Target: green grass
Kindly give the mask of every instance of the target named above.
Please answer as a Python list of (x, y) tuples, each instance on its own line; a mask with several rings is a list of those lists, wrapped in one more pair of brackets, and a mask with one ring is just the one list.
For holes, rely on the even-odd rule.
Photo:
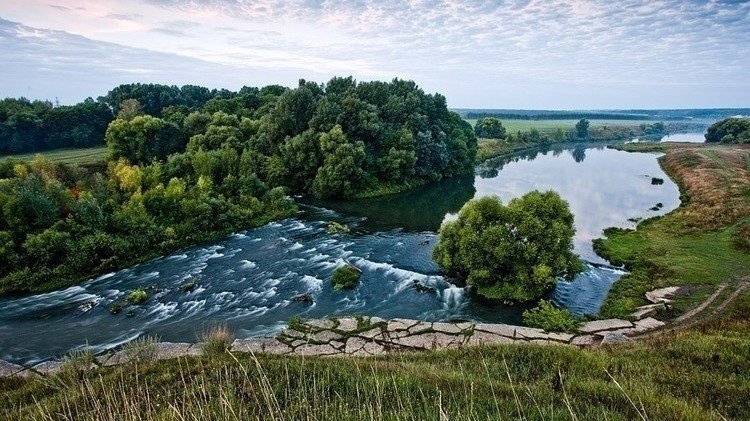
[(750, 410), (750, 376), (750, 339), (746, 333), (750, 327), (750, 294), (746, 293), (731, 305), (727, 316), (681, 334), (629, 344), (583, 350), (564, 346), (508, 345), (364, 358), (314, 358), (235, 354), (182, 358), (149, 363), (98, 368), (76, 377), (54, 377), (44, 380), (0, 380), (0, 420), (62, 419), (95, 420), (232, 419), (477, 419), (540, 419), (619, 420), (648, 419), (699, 420), (744, 419)]
[[(527, 131), (534, 128), (541, 132), (551, 132), (558, 128), (565, 130), (573, 129), (579, 120), (524, 120), (500, 119), (507, 132), (512, 133), (519, 131)], [(649, 124), (654, 124), (653, 120), (590, 120), (591, 127), (610, 126), (639, 126), (644, 123)], [(477, 119), (465, 119), (473, 126), (476, 124)]]
[(105, 162), (108, 155), (108, 150), (106, 146), (87, 148), (77, 149), (63, 149), (24, 154), (0, 156), (0, 161), (9, 158), (24, 160), (31, 160), (38, 154), (43, 156), (49, 159), (53, 162), (63, 164), (92, 164)]
[[(678, 209), (666, 215), (641, 222), (635, 230), (610, 229), (605, 231), (607, 238), (594, 241), (595, 251), (615, 264), (623, 264), (632, 272), (615, 283), (602, 308), (600, 315), (604, 317), (624, 317), (636, 307), (645, 303), (644, 293), (655, 288), (670, 286), (687, 286), (692, 293), (677, 299), (673, 314), (679, 314), (714, 291), (717, 284), (733, 281), (736, 277), (750, 275), (750, 253), (737, 245), (738, 236), (743, 235), (742, 225), (750, 216), (750, 178), (744, 164), (750, 155), (750, 149), (738, 147), (684, 145), (675, 144), (658, 146), (666, 155), (660, 158), (661, 165), (680, 187), (683, 203)], [(620, 149), (634, 151), (655, 149), (649, 145), (638, 146), (626, 145)]]

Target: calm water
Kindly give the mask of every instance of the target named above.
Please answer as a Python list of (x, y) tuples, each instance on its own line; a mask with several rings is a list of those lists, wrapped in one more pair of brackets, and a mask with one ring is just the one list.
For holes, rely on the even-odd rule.
[(666, 142), (690, 142), (701, 143), (705, 142), (705, 132), (692, 132), (690, 133), (681, 133), (671, 134), (662, 138), (661, 141)]
[[(435, 232), (442, 221), (455, 215), (464, 203), (474, 197), (497, 194), (505, 201), (534, 189), (555, 189), (569, 202), (576, 219), (575, 249), (589, 264), (587, 270), (570, 283), (560, 281), (551, 298), (578, 314), (597, 312), (609, 288), (624, 272), (606, 266), (592, 251), (591, 240), (601, 235), (602, 229), (609, 226), (632, 227), (635, 219), (666, 213), (678, 206), (678, 189), (659, 168), (655, 155), (629, 153), (580, 145), (490, 162), (478, 168), (477, 176), (451, 180), (396, 196), (362, 201), (338, 202), (305, 202), (300, 216), (235, 234), (212, 244), (197, 246), (57, 292), (12, 299), (0, 298), (0, 358), (21, 362), (31, 362), (61, 354), (87, 343), (97, 352), (147, 333), (171, 341), (193, 341), (205, 328), (222, 322), (232, 327), (238, 337), (265, 336), (280, 330), (289, 318), (357, 314), (437, 320), (518, 321), (522, 308), (483, 304), (441, 277), (430, 255), (437, 239)], [(330, 273), (347, 261), (363, 270), (360, 286), (349, 292), (334, 292), (330, 286)], [(137, 286), (154, 288), (147, 305), (134, 307), (134, 315), (108, 313), (109, 306)], [(331, 236), (324, 233), (328, 221), (346, 222), (352, 229), (350, 234)], [(190, 277), (198, 278), (199, 288), (189, 293), (180, 292), (178, 286)], [(293, 297), (307, 293), (315, 299), (312, 305), (294, 301)], [(414, 280), (435, 290), (422, 293), (413, 288)], [(665, 179), (663, 185), (651, 185), (651, 176)], [(664, 204), (660, 211), (649, 211), (657, 202)]]

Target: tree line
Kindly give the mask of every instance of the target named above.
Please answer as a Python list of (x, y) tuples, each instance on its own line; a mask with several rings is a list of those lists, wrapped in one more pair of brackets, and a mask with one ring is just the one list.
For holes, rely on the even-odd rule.
[(706, 142), (739, 143), (750, 143), (750, 118), (728, 118), (712, 124), (705, 135)]
[(291, 192), (308, 193), (320, 197), (346, 197), (414, 185), (472, 172), (477, 143), (471, 126), (446, 107), (445, 96), (426, 94), (412, 81), (358, 82), (350, 78), (334, 78), (323, 85), (302, 80), (294, 90), (274, 85), (261, 88), (244, 87), (239, 92), (211, 91), (204, 88), (136, 84), (119, 86), (97, 101), (85, 101), (92, 106), (103, 107), (114, 117), (100, 136), (106, 141), (111, 155), (105, 172), (54, 163), (39, 157), (29, 163), (8, 159), (0, 163), (0, 293), (40, 291), (60, 287), (189, 245), (294, 214), (297, 206), (286, 196)]

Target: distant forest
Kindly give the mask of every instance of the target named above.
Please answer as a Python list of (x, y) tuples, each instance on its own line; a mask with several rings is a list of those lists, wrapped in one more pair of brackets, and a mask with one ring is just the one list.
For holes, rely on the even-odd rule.
[(476, 119), (490, 117), (512, 120), (535, 120), (568, 119), (573, 120), (582, 118), (596, 120), (659, 120), (672, 121), (702, 119), (722, 119), (728, 117), (740, 115), (746, 116), (750, 114), (750, 108), (721, 108), (719, 109), (643, 109), (621, 110), (529, 110), (491, 109), (454, 109), (463, 117), (469, 119)]

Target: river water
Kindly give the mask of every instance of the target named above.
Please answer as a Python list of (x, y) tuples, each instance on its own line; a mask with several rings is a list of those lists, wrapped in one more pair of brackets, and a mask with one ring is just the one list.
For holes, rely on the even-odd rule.
[[(95, 352), (116, 346), (146, 333), (166, 341), (194, 341), (206, 329), (217, 324), (227, 324), (238, 337), (267, 336), (279, 331), (291, 317), (317, 317), (358, 314), (431, 320), (465, 320), (518, 323), (523, 307), (485, 304), (443, 278), (430, 256), (437, 239), (436, 232), (443, 219), (454, 217), (463, 204), (471, 198), (497, 194), (504, 202), (534, 189), (555, 189), (569, 202), (576, 224), (575, 249), (587, 263), (587, 270), (571, 282), (560, 282), (550, 298), (579, 315), (597, 312), (611, 285), (624, 273), (594, 254), (591, 243), (608, 226), (633, 227), (637, 219), (663, 214), (679, 206), (678, 187), (661, 171), (655, 155), (629, 153), (598, 147), (579, 145), (520, 154), (511, 158), (491, 161), (479, 167), (475, 176), (448, 180), (399, 195), (367, 200), (328, 202), (303, 200), (299, 216), (234, 234), (213, 243), (196, 246), (56, 292), (18, 298), (0, 298), (0, 359), (29, 363), (60, 355), (88, 344)], [(352, 291), (332, 291), (330, 273), (347, 261), (363, 271), (360, 284)], [(152, 291), (146, 305), (126, 307), (120, 314), (110, 314), (108, 308), (138, 286)], [(346, 224), (352, 229), (349, 234), (326, 235), (326, 226), (331, 220)], [(193, 292), (180, 292), (179, 285), (194, 277), (199, 285)], [(310, 294), (314, 304), (293, 301), (299, 294)], [(665, 179), (662, 185), (652, 185), (652, 176)], [(416, 281), (432, 290), (426, 291), (413, 288)], [(659, 203), (663, 206), (657, 210), (649, 210)]]

